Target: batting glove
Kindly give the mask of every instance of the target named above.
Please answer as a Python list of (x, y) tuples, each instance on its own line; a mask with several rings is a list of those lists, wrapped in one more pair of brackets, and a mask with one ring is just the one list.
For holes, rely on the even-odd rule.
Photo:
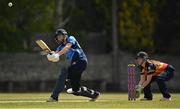
[(47, 58), (49, 61), (53, 61), (54, 56), (50, 54), (49, 55), (48, 53)]
[(47, 57), (49, 61), (54, 62), (58, 62), (59, 60), (59, 54), (57, 53), (51, 53), (53, 54), (48, 54)]
[(52, 54), (53, 58), (52, 62), (58, 62), (59, 60), (59, 56), (61, 56), (57, 53), (53, 53), (55, 54)]

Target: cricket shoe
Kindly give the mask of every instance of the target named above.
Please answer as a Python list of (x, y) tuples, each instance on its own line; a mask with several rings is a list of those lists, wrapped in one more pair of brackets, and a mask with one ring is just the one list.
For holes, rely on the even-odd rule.
[(46, 102), (57, 102), (59, 101), (51, 97), (50, 96)]
[(96, 99), (100, 96), (100, 92), (96, 91), (95, 91), (84, 86), (83, 85), (80, 89), (81, 93), (85, 95), (87, 97), (91, 98), (90, 101), (96, 101)]
[(171, 101), (171, 96), (170, 98), (166, 98), (164, 97), (159, 100), (161, 101)]
[(152, 101), (152, 99), (146, 98), (141, 98), (140, 101)]
[(100, 92), (96, 91), (95, 91), (91, 99), (89, 100), (92, 101), (96, 101), (99, 96), (100, 96)]

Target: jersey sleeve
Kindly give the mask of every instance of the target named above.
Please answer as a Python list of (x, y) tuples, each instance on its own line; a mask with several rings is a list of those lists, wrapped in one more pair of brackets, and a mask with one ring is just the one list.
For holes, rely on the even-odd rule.
[(73, 44), (71, 45), (75, 45), (76, 41), (76, 40), (73, 36), (69, 36), (71, 37), (68, 37), (67, 42)]
[(148, 71), (147, 75), (149, 75), (155, 73), (156, 67), (154, 64), (149, 64), (147, 67), (147, 71)]

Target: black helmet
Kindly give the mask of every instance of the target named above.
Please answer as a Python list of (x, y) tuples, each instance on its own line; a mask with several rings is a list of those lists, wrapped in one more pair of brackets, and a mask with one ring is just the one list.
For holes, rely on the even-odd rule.
[(57, 37), (59, 35), (63, 35), (67, 36), (68, 34), (66, 30), (64, 29), (57, 29), (55, 33), (55, 37)]
[(147, 53), (143, 51), (141, 51), (137, 53), (136, 60), (138, 58), (142, 58), (146, 60), (149, 58)]

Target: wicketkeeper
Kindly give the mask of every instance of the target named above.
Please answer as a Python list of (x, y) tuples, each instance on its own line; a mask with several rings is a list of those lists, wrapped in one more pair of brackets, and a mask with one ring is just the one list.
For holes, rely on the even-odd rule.
[(68, 33), (63, 29), (57, 29), (56, 33), (55, 31), (55, 37), (54, 35), (55, 40), (59, 45), (56, 50), (55, 52), (50, 52), (52, 53), (47, 55), (48, 60), (52, 62), (56, 62), (58, 61), (60, 56), (65, 55), (67, 60), (69, 64), (67, 68), (63, 68), (61, 72), (54, 88), (51, 95), (47, 101), (50, 102), (54, 102), (58, 101), (59, 94), (62, 92), (65, 86), (65, 81), (68, 79), (72, 87), (73, 88), (68, 89), (67, 92), (78, 96), (83, 96), (91, 98), (91, 100), (96, 100), (97, 98), (100, 94), (98, 91), (95, 91), (86, 87), (82, 86), (81, 87), (80, 81), (81, 83), (81, 76), (84, 70), (86, 69), (87, 65), (87, 59), (85, 54), (77, 41), (74, 36), (68, 35)]
[(169, 92), (165, 82), (173, 78), (174, 74), (174, 70), (175, 70), (173, 66), (169, 64), (165, 63), (155, 60), (153, 60), (149, 59), (148, 54), (146, 52), (140, 51), (142, 52), (137, 53), (136, 59), (136, 63), (139, 65), (141, 72), (140, 80), (137, 86), (136, 87), (136, 95), (137, 99), (139, 97), (141, 92), (144, 91), (144, 98), (140, 100), (152, 100), (153, 98), (153, 96), (151, 90), (151, 84), (152, 82), (156, 82), (158, 84), (160, 92), (161, 92), (163, 96), (160, 100), (163, 101), (169, 101), (171, 100), (171, 96)]

